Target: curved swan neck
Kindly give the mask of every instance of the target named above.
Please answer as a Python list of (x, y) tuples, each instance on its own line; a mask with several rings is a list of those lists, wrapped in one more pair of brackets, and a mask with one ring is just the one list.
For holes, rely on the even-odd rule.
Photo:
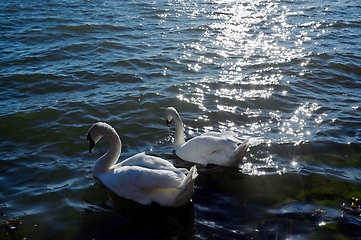
[(96, 177), (110, 170), (114, 164), (118, 161), (121, 151), (122, 144), (120, 139), (119, 136), (115, 130), (115, 129), (108, 125), (101, 128), (100, 134), (106, 138), (108, 139), (110, 147), (109, 148), (107, 152), (97, 160), (93, 169), (93, 175)]
[(178, 148), (184, 144), (185, 143), (184, 132), (184, 127), (181, 119), (180, 116), (176, 110), (174, 108), (174, 111), (170, 111), (170, 115), (171, 115), (175, 123), (175, 137), (173, 144), (173, 148), (174, 150)]

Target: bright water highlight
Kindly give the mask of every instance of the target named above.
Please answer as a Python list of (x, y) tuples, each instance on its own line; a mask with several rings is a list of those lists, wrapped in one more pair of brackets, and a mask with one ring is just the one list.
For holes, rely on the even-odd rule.
[[(0, 2), (0, 184), (1, 239), (155, 239), (159, 238), (200, 239), (357, 239), (361, 233), (360, 210), (361, 186), (360, 182), (361, 56), (360, 3), (356, 1), (278, 1), (270, 0), (218, 1), (99, 1), (26, 1), (12, 0)], [(140, 205), (118, 197), (92, 177), (92, 168), (97, 158), (107, 150), (107, 141), (99, 142), (94, 153), (89, 154), (85, 135), (88, 128), (97, 121), (107, 121), (118, 131), (124, 145), (120, 160), (142, 151), (165, 158), (179, 167), (189, 167), (193, 164), (178, 159), (172, 152), (170, 143), (175, 129), (166, 129), (164, 109), (169, 106), (177, 107), (185, 126), (187, 139), (208, 131), (235, 131), (242, 140), (252, 137), (253, 145), (238, 169), (215, 166), (200, 166), (193, 201), (180, 210)]]

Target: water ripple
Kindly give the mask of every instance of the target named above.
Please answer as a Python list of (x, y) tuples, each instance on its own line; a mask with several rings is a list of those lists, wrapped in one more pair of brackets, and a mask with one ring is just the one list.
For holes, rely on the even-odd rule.
[[(360, 141), (360, 87), (361, 63), (359, 5), (351, 1), (328, 2), (259, 0), (255, 1), (127, 1), (27, 1), (0, 2), (0, 120), (0, 181), (4, 187), (0, 195), (2, 220), (17, 218), (24, 220), (16, 232), (18, 238), (68, 239), (94, 238), (105, 232), (114, 239), (121, 228), (127, 236), (144, 237), (143, 231), (149, 236), (163, 238), (176, 237), (258, 239), (283, 237), (313, 238), (319, 236), (353, 238), (360, 226), (358, 217), (346, 211), (343, 218), (337, 216), (353, 197), (360, 197)], [(165, 125), (164, 109), (174, 105), (182, 116), (187, 139), (211, 130), (220, 131), (232, 130), (243, 140), (250, 137), (254, 144), (237, 170), (213, 166), (200, 166), (193, 203), (183, 209), (185, 214), (162, 214), (152, 223), (157, 207), (142, 208), (113, 195), (92, 177), (92, 167), (96, 159), (107, 150), (107, 141), (100, 142), (92, 155), (87, 154), (86, 130), (96, 121), (106, 121), (116, 128), (123, 142), (122, 159), (142, 151), (163, 157), (178, 166), (187, 167), (192, 165), (175, 157), (171, 149), (171, 140), (174, 135)], [(8, 231), (0, 228), (0, 239), (9, 239)], [(291, 223), (297, 223), (291, 234), (288, 227)], [(146, 211), (145, 222), (139, 221)]]

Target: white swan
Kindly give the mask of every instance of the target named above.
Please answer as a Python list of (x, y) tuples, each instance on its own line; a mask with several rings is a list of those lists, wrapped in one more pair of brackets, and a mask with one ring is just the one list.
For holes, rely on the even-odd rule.
[(205, 165), (210, 164), (214, 164), (224, 166), (237, 167), (247, 151), (249, 146), (249, 142), (247, 139), (244, 143), (240, 144), (240, 140), (236, 138), (234, 133), (230, 131), (222, 132), (208, 132), (193, 138), (186, 142), (184, 138), (184, 129), (182, 121), (177, 111), (174, 107), (168, 107), (165, 112), (166, 112), (167, 126), (169, 127), (172, 120), (175, 122), (175, 133), (173, 145), (173, 149), (177, 156), (186, 161), (193, 162)]
[(89, 152), (92, 152), (97, 142), (104, 136), (109, 140), (110, 146), (108, 151), (101, 157), (97, 160), (93, 169), (93, 175), (97, 178), (107, 187), (118, 195), (125, 198), (133, 200), (139, 203), (147, 205), (155, 202), (162, 206), (168, 206), (172, 207), (185, 205), (191, 199), (194, 189), (194, 181), (197, 176), (197, 170), (195, 165), (189, 170), (182, 168), (175, 168), (170, 162), (158, 157), (147, 155), (143, 152), (126, 159), (120, 163), (116, 164), (121, 152), (121, 141), (115, 129), (106, 123), (98, 122), (88, 129), (87, 138), (90, 144)]

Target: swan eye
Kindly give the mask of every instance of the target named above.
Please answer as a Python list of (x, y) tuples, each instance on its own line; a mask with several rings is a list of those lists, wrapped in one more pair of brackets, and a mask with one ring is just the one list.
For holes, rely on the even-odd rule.
[(170, 121), (166, 120), (166, 126), (169, 127), (170, 127), (172, 121)]
[(87, 140), (90, 144), (89, 151), (90, 154), (92, 152), (95, 146), (95, 143), (91, 137), (90, 133), (88, 133), (87, 136)]

